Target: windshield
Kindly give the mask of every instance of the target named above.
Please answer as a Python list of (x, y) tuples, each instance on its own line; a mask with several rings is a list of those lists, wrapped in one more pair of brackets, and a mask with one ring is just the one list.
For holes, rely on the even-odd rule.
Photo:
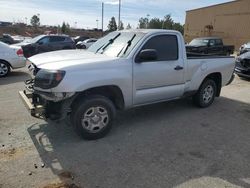
[(192, 40), (189, 44), (189, 45), (198, 46), (207, 46), (209, 42), (209, 40), (207, 39), (196, 39)]
[(122, 57), (127, 56), (134, 47), (145, 34), (143, 33), (124, 32), (120, 32), (116, 31), (117, 32), (113, 32), (98, 40), (87, 50), (96, 53), (101, 53), (111, 57)]

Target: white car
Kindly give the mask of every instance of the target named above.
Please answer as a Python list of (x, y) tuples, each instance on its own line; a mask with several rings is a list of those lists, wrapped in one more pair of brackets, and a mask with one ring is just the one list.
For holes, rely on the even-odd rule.
[(11, 69), (15, 69), (25, 67), (26, 63), (26, 60), (24, 56), (23, 57), (23, 52), (21, 47), (14, 46), (10, 46), (2, 42), (0, 42), (0, 77), (3, 77), (8, 75), (11, 70)]
[(77, 48), (80, 49), (87, 49), (98, 40), (94, 38), (89, 38), (91, 39), (87, 39), (83, 41), (79, 41), (76, 45)]

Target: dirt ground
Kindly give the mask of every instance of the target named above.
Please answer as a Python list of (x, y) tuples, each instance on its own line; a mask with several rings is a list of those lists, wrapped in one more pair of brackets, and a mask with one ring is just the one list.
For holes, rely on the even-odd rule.
[(18, 95), (18, 90), (23, 90), (23, 80), (29, 77), (25, 69), (13, 71), (9, 77), (0, 79), (0, 188), (27, 188), (31, 187), (46, 188), (135, 188), (160, 188), (175, 187), (179, 188), (228, 187), (250, 187), (250, 81), (236, 78), (231, 85), (223, 88), (221, 97), (216, 99), (215, 103), (207, 109), (200, 109), (193, 106), (190, 99), (181, 100), (147, 106), (119, 113), (112, 131), (107, 137), (96, 141), (85, 141), (78, 137), (67, 123), (62, 122), (57, 124), (33, 118), (27, 112)]

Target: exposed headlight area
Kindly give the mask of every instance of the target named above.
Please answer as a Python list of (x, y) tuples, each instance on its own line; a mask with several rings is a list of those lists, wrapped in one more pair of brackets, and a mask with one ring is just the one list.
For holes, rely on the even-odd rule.
[(58, 86), (59, 84), (63, 79), (66, 73), (65, 71), (61, 70), (52, 70), (40, 69), (37, 73), (34, 80), (34, 87), (36, 87), (44, 89), (50, 89)]
[(236, 60), (237, 63), (241, 62), (242, 58), (241, 60), (241, 57), (237, 57)]

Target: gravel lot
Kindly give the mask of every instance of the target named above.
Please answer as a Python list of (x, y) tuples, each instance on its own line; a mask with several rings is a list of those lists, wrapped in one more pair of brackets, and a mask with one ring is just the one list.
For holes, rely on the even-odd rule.
[(170, 102), (143, 107), (119, 113), (113, 129), (107, 137), (97, 141), (84, 141), (75, 134), (69, 125), (63, 122), (57, 124), (31, 118), (18, 96), (17, 91), (23, 89), (23, 80), (29, 77), (25, 68), (11, 73), (9, 77), (0, 79), (0, 188), (60, 187), (105, 188), (162, 188), (173, 187), (182, 188), (193, 187), (197, 188), (210, 187), (250, 187), (250, 81), (237, 79), (229, 86), (222, 89), (222, 98), (217, 98), (214, 104), (206, 109), (200, 109), (193, 106), (190, 99)]

